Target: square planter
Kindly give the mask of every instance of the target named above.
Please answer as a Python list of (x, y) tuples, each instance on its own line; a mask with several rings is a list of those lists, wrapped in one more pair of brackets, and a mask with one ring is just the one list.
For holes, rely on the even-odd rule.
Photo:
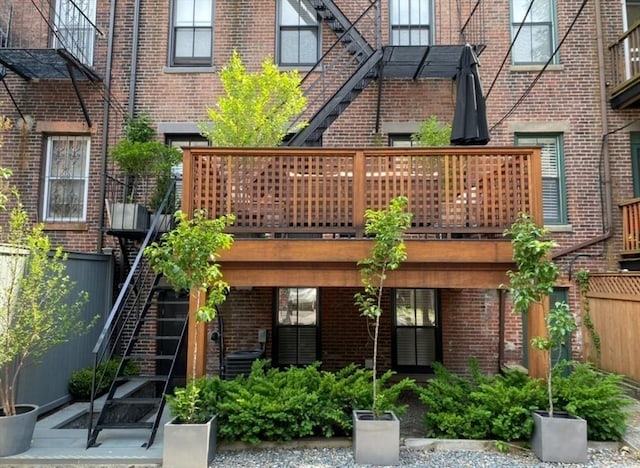
[(185, 424), (177, 423), (175, 418), (165, 424), (164, 429), (163, 462), (163, 466), (168, 467), (193, 468), (208, 468), (215, 455), (216, 449), (216, 438), (217, 432), (216, 415), (206, 423), (200, 424)]
[(148, 229), (149, 225), (149, 214), (147, 208), (142, 205), (131, 203), (110, 203), (110, 211), (111, 229), (129, 230), (139, 230), (143, 231)]
[(587, 431), (587, 423), (584, 419), (561, 412), (554, 412), (554, 417), (549, 417), (546, 412), (533, 412), (534, 429), (531, 441), (532, 450), (541, 461), (546, 462), (579, 463), (584, 463), (588, 462)]
[(353, 442), (355, 462), (359, 464), (382, 465), (397, 465), (399, 461), (400, 433), (400, 427), (399, 420), (393, 412), (387, 412), (374, 419), (372, 411), (354, 410), (352, 415), (353, 419)]

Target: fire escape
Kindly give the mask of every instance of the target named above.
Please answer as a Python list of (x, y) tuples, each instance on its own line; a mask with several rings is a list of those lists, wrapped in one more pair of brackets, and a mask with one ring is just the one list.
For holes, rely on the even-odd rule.
[[(380, 0), (360, 2), (368, 5), (354, 21), (350, 20), (332, 0), (311, 0), (312, 4), (325, 25), (335, 33), (336, 39), (314, 66), (304, 77), (302, 83), (304, 93), (307, 97), (310, 111), (297, 119), (294, 124), (306, 118), (309, 122), (306, 127), (289, 137), (285, 144), (289, 146), (321, 146), (322, 135), (330, 126), (367, 87), (373, 80), (395, 79), (400, 78), (415, 80), (429, 78), (451, 79), (455, 77), (461, 53), (466, 43), (470, 43), (478, 56), (483, 50), (483, 9), (482, 0), (470, 1), (458, 0), (458, 11), (465, 6), (469, 16), (461, 27), (458, 44), (434, 44), (406, 45), (382, 44)], [(381, 86), (379, 86), (376, 122), (380, 121), (380, 102), (382, 98)]]
[(19, 1), (15, 0), (0, 0), (0, 77), (7, 92), (21, 117), (24, 115), (6, 79), (8, 69), (26, 81), (70, 80), (76, 93), (81, 110), (88, 126), (93, 125), (81, 91), (78, 85), (79, 81), (101, 82), (102, 78), (94, 68), (94, 49), (96, 38), (103, 35), (95, 23), (95, 2), (85, 1), (59, 0), (53, 9), (50, 0)]

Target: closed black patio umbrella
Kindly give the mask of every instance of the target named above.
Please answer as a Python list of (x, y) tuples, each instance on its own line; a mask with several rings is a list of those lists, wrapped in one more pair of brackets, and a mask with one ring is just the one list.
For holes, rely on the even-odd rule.
[(456, 104), (450, 141), (452, 145), (485, 145), (490, 141), (486, 111), (486, 106), (478, 73), (478, 60), (470, 44), (466, 44), (462, 51), (456, 77), (457, 88)]

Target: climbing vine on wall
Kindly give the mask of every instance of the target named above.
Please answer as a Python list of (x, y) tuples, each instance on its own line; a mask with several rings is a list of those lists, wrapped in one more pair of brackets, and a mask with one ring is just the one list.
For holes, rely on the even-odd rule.
[(587, 294), (589, 290), (589, 271), (585, 269), (581, 269), (576, 276), (576, 280), (579, 286), (583, 311), (583, 322), (589, 333), (593, 344), (596, 350), (597, 361), (599, 361), (601, 356), (601, 340), (600, 336), (595, 329), (590, 313), (590, 306)]

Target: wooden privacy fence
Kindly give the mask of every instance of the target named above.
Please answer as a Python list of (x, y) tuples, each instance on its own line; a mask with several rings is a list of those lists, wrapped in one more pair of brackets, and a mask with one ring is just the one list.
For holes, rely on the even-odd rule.
[[(590, 276), (588, 297), (590, 308), (590, 314), (596, 331), (600, 337), (601, 345), (601, 356), (598, 364), (602, 370), (622, 374), (636, 381), (640, 381), (640, 332), (640, 273), (601, 274), (595, 273)], [(585, 355), (590, 361), (597, 362), (596, 349), (590, 338), (588, 330), (582, 330), (585, 338)]]
[(454, 148), (411, 149), (381, 148), (364, 150), (312, 148), (235, 149), (197, 148), (185, 149), (183, 206), (188, 212), (203, 208), (212, 216), (231, 213), (237, 217), (231, 232), (288, 236), (296, 232), (361, 237), (365, 208), (381, 209), (394, 197), (405, 194), (409, 199), (409, 210), (414, 214), (411, 232), (415, 234), (431, 234), (446, 237), (456, 233), (496, 237), (515, 220), (519, 212), (527, 212), (541, 223), (541, 183), (539, 150), (535, 148)]

